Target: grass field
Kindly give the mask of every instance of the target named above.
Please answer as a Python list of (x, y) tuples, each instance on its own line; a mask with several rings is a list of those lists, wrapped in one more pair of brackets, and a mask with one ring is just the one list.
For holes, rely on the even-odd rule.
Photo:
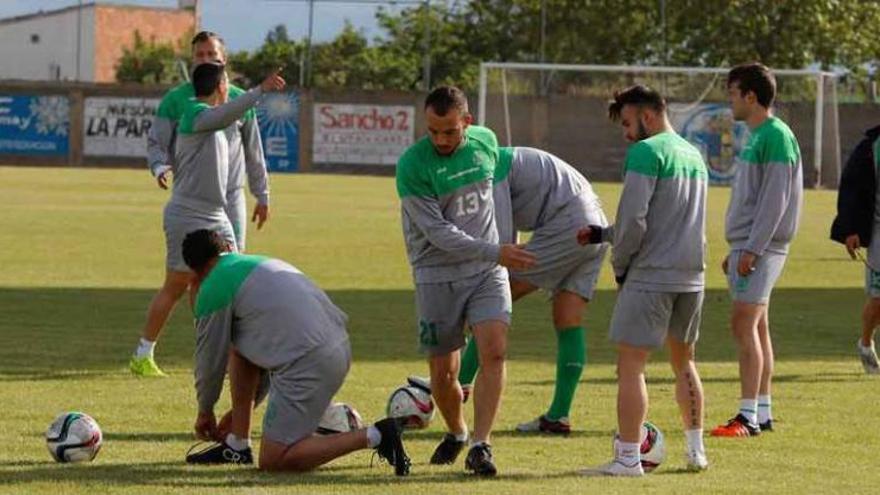
[[(608, 461), (615, 422), (614, 353), (605, 338), (615, 293), (609, 268), (604, 269), (598, 292), (588, 311), (588, 362), (572, 417), (576, 432), (564, 439), (514, 434), (515, 424), (543, 412), (552, 394), (556, 347), (545, 299), (535, 295), (516, 305), (510, 344), (509, 380), (493, 443), (501, 475), (496, 480), (474, 480), (464, 475), (462, 467), (431, 467), (426, 462), (442, 433), (441, 422), (405, 437), (414, 464), (411, 477), (396, 480), (389, 466), (370, 464), (370, 452), (356, 453), (308, 475), (268, 475), (249, 468), (192, 468), (183, 463), (196, 410), (191, 370), (193, 335), (188, 307), (178, 307), (157, 349), (157, 360), (172, 376), (163, 380), (137, 380), (126, 369), (148, 302), (162, 278), (164, 254), (160, 212), (168, 193), (157, 189), (145, 171), (53, 169), (0, 167), (0, 189), (4, 210), (0, 241), (0, 493), (227, 493), (250, 494), (289, 493), (627, 493), (645, 490), (655, 493), (874, 493), (880, 481), (875, 459), (880, 440), (877, 413), (880, 381), (863, 375), (855, 354), (862, 295), (863, 266), (847, 259), (842, 247), (827, 240), (836, 195), (829, 191), (808, 191), (800, 232), (774, 296), (771, 321), (778, 357), (774, 407), (779, 430), (752, 440), (706, 440), (712, 468), (701, 474), (684, 474), (683, 439), (674, 401), (672, 375), (660, 354), (649, 368), (650, 418), (666, 433), (670, 457), (656, 473), (637, 480), (580, 478), (576, 469)], [(272, 176), (273, 217), (262, 231), (249, 230), (249, 250), (285, 259), (312, 276), (349, 315), (355, 363), (338, 399), (354, 404), (367, 420), (381, 417), (388, 394), (410, 373), (425, 374), (427, 367), (416, 351), (413, 294), (400, 232), (398, 205), (391, 178), (316, 175)], [(707, 428), (727, 419), (737, 406), (738, 380), (732, 339), (727, 328), (729, 303), (719, 265), (725, 250), (722, 232), (728, 190), (711, 189), (709, 211), (710, 262), (704, 320), (698, 353), (706, 394)], [(59, 411), (84, 410), (100, 421), (106, 445), (95, 462), (85, 465), (53, 464), (44, 446), (43, 431)], [(598, 183), (597, 190), (612, 218), (620, 186)]]

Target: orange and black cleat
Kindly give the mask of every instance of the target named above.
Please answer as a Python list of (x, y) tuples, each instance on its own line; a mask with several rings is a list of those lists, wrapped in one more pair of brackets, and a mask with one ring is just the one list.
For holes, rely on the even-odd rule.
[(760, 435), (761, 431), (760, 426), (752, 424), (741, 414), (736, 414), (738, 415), (726, 423), (728, 424), (718, 426), (711, 431), (710, 435), (717, 437), (747, 437)]

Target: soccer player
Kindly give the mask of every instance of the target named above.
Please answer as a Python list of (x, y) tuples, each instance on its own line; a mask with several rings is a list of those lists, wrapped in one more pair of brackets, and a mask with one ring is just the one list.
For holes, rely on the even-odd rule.
[[(328, 436), (314, 435), (320, 419), (343, 382), (350, 367), (351, 351), (345, 324), (348, 318), (318, 287), (296, 268), (280, 260), (228, 252), (231, 245), (226, 237), (209, 230), (197, 230), (186, 235), (182, 249), (187, 265), (195, 272), (198, 288), (194, 309), (196, 320), (195, 381), (199, 410), (195, 428), (198, 436), (207, 436), (217, 428), (214, 407), (222, 391), (230, 350), (242, 359), (269, 373), (270, 388), (260, 449), (259, 468), (270, 471), (308, 471), (355, 450), (371, 448), (395, 467), (396, 475), (408, 475), (410, 463), (401, 441), (402, 428), (397, 419), (387, 418), (367, 428)], [(195, 464), (253, 463), (250, 446), (233, 447), (224, 442), (187, 456), (187, 462)], [(246, 438), (249, 431), (233, 432)]]
[(471, 445), (464, 467), (480, 476), (494, 476), (496, 472), (489, 441), (493, 422), (499, 407), (505, 376), (506, 336), (510, 320), (511, 302), (506, 268), (529, 268), (534, 262), (534, 256), (514, 245), (499, 245), (492, 192), (493, 180), (498, 161), (497, 139), (489, 129), (473, 126), (465, 95), (457, 88), (445, 86), (434, 89), (426, 98), (425, 107), (428, 135), (409, 147), (399, 160), (396, 173), (397, 189), (401, 201), (403, 230), (408, 256), (414, 275), (420, 348), (428, 354), (432, 394), (449, 430), (432, 456), (431, 464), (452, 464), (468, 441), (468, 429), (462, 413), (462, 390), (458, 382), (460, 349), (465, 343), (465, 324), (469, 326), (476, 340), (482, 366), (474, 389), (475, 426)]
[(712, 436), (729, 437), (757, 436), (762, 431), (772, 431), (771, 386), (774, 358), (768, 318), (771, 291), (784, 266), (789, 245), (797, 230), (803, 192), (801, 153), (795, 136), (784, 122), (773, 115), (771, 110), (776, 92), (775, 78), (768, 68), (759, 63), (736, 66), (727, 74), (728, 95), (734, 118), (747, 124), (751, 132), (748, 142), (739, 155), (726, 218), (726, 238), (731, 250), (721, 266), (727, 276), (732, 300), (731, 327), (738, 348), (741, 395), (739, 411), (728, 423), (712, 429)]
[[(569, 416), (572, 403), (586, 359), (586, 346), (583, 316), (596, 284), (607, 245), (597, 244), (584, 247), (577, 242), (575, 232), (589, 225), (608, 226), (598, 198), (587, 180), (569, 164), (552, 154), (532, 147), (501, 148), (499, 170), (496, 174), (495, 199), (496, 221), (502, 243), (514, 243), (517, 231), (534, 232), (525, 249), (535, 254), (537, 263), (535, 268), (509, 274), (513, 302), (541, 288), (552, 293), (552, 315), (557, 341), (556, 387), (549, 409), (537, 418), (517, 426), (517, 431), (568, 434), (571, 430)], [(459, 380), (465, 388), (471, 384), (479, 365), (475, 342), (471, 339), (463, 355)]]
[[(235, 235), (237, 248), (242, 252), (245, 248), (246, 222), (246, 203), (243, 190), (245, 173), (249, 187), (257, 202), (252, 218), (260, 229), (269, 216), (269, 198), (268, 179), (257, 120), (253, 110), (249, 110), (229, 134), (229, 177), (227, 181), (226, 202), (225, 209)], [(172, 89), (162, 99), (148, 137), (148, 164), (160, 187), (167, 190), (169, 174), (177, 174), (177, 165), (173, 157), (179, 122), (188, 103), (195, 95), (192, 83), (186, 82)], [(153, 358), (153, 350), (163, 327), (174, 306), (186, 290), (189, 282), (189, 276), (168, 272), (163, 286), (151, 302), (141, 339), (130, 362), (131, 373), (141, 376), (165, 376)], [(192, 41), (192, 56), (194, 65), (215, 61), (225, 64), (226, 54), (222, 39), (215, 33), (204, 31), (197, 34)], [(229, 85), (229, 99), (243, 95), (245, 91), (235, 86)]]
[[(613, 229), (612, 263), (619, 290), (611, 321), (610, 338), (617, 346), (618, 397), (617, 404), (619, 440), (615, 441), (614, 458), (610, 463), (584, 473), (593, 475), (638, 476), (644, 474), (640, 459), (641, 428), (647, 414), (648, 398), (644, 375), (651, 350), (667, 345), (676, 381), (675, 392), (686, 436), (688, 467), (694, 471), (708, 468), (702, 437), (703, 417), (703, 391), (694, 356), (700, 325), (704, 286), (705, 217), (708, 173), (700, 152), (672, 129), (666, 113), (666, 102), (657, 91), (640, 85), (617, 92), (609, 108), (610, 119), (621, 122), (625, 139), (633, 143), (627, 151), (624, 167), (624, 184)], [(579, 239), (597, 241), (612, 234), (591, 226), (578, 235)]]

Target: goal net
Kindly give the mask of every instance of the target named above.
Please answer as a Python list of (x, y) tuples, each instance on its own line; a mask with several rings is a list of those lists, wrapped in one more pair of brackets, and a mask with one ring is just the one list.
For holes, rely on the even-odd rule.
[[(578, 168), (591, 180), (620, 180), (622, 163), (627, 145), (618, 126), (607, 119), (607, 105), (614, 91), (635, 84), (644, 84), (659, 90), (669, 102), (669, 117), (676, 131), (700, 149), (709, 168), (711, 182), (719, 184), (729, 183), (735, 171), (735, 157), (747, 140), (749, 132), (744, 123), (734, 121), (727, 102), (726, 78), (727, 68), (707, 68), (495, 63), (481, 63), (478, 111), (478, 122), (495, 130), (501, 145), (537, 147), (556, 154)], [(774, 112), (789, 124), (799, 141), (804, 167), (805, 185), (813, 187), (836, 187), (840, 171), (840, 150), (835, 76), (828, 72), (805, 70), (773, 70), (777, 80), (777, 96)]]

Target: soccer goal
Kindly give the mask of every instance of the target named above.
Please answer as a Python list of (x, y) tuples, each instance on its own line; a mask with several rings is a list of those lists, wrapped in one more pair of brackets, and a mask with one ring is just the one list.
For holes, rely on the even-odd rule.
[[(626, 144), (618, 127), (607, 119), (607, 105), (614, 91), (635, 84), (645, 84), (659, 90), (668, 100), (670, 120), (677, 131), (704, 152), (712, 183), (727, 184), (735, 173), (734, 158), (748, 138), (748, 129), (743, 123), (735, 122), (727, 104), (726, 76), (729, 69), (718, 68), (576, 65), (486, 62), (481, 64), (479, 84), (478, 122), (494, 129), (502, 145), (531, 146), (553, 152), (576, 166), (589, 178), (595, 180), (619, 180)], [(773, 70), (777, 80), (776, 114), (788, 123), (799, 140), (803, 159), (806, 185), (814, 187), (837, 187), (840, 171), (840, 151), (835, 74), (816, 70)]]

